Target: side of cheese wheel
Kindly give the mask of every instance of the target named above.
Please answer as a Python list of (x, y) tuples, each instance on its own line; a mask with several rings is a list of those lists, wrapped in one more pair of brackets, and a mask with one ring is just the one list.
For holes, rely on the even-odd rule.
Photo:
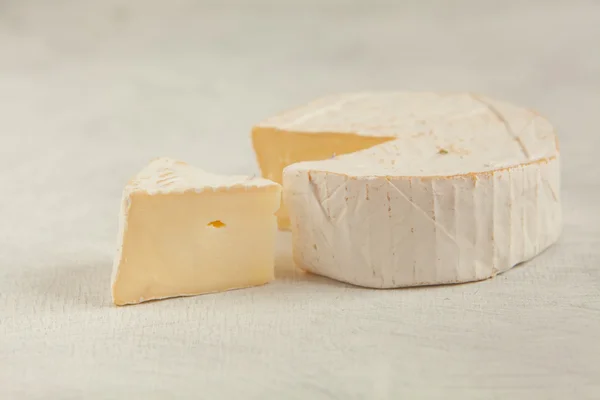
[(299, 162), (285, 168), (283, 174), (284, 198), (291, 220), (294, 261), (301, 269), (364, 287), (385, 288), (466, 282), (489, 278), (537, 255), (558, 239), (561, 229), (559, 153), (555, 131), (549, 122), (534, 112), (502, 102), (471, 94), (403, 93), (366, 93), (331, 97), (277, 118), (275, 123), (281, 131), (312, 135), (316, 138), (325, 132), (348, 137), (378, 137), (386, 141), (370, 148), (320, 161)]
[(280, 206), (281, 186), (268, 180), (236, 176), (221, 176), (208, 173), (175, 160), (161, 158), (153, 161), (128, 184), (124, 191), (120, 217), (119, 246), (115, 259), (112, 280), (112, 296), (115, 304), (122, 305), (179, 296), (187, 296), (265, 284), (274, 278), (274, 252), (276, 229), (275, 213)]

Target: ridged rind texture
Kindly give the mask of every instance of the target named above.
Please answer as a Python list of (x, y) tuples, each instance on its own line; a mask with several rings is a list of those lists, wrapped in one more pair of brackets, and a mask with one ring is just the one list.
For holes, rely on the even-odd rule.
[(264, 187), (277, 187), (278, 184), (267, 179), (237, 175), (228, 176), (213, 174), (192, 166), (184, 162), (164, 157), (153, 160), (130, 181), (126, 188), (126, 193), (141, 192), (151, 194), (184, 192), (190, 190), (198, 192)]
[(292, 222), (294, 260), (302, 269), (356, 285), (377, 288), (389, 288), (474, 281), (489, 278), (535, 256), (557, 240), (561, 230), (561, 214), (559, 186), (559, 158), (478, 175), (447, 178), (403, 178), (363, 179), (325, 172), (292, 171), (284, 177), (284, 196), (290, 210)]

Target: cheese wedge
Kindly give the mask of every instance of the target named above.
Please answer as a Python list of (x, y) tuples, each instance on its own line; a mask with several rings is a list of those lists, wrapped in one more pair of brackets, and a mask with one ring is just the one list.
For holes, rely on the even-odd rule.
[[(317, 149), (308, 150), (311, 136), (316, 148), (327, 142), (336, 154), (378, 138), (382, 143), (367, 149), (319, 161), (300, 162), (286, 167), (283, 173), (284, 199), (291, 221), (294, 261), (302, 269), (356, 285), (375, 288), (386, 288), (466, 282), (489, 278), (535, 256), (558, 239), (561, 229), (559, 153), (555, 131), (549, 122), (534, 112), (473, 94), (401, 93), (365, 93), (329, 97), (266, 121), (254, 134), (256, 140), (270, 132), (275, 141), (284, 142), (278, 149), (295, 149), (294, 141), (304, 140), (307, 159), (320, 155)], [(282, 165), (290, 160), (284, 150), (279, 157), (270, 156)], [(274, 160), (266, 173), (277, 179)], [(333, 140), (345, 141), (349, 142), (337, 149)], [(293, 161), (303, 157), (295, 154)]]
[[(341, 106), (356, 96), (350, 96), (330, 97), (318, 100), (305, 107), (271, 118), (255, 126), (252, 131), (252, 142), (263, 177), (279, 183), (283, 182), (282, 176), (283, 168), (296, 162), (328, 159), (336, 155), (346, 154), (369, 148), (381, 143), (394, 139), (394, 136), (384, 135), (362, 135), (351, 132), (336, 131), (333, 127), (327, 125), (328, 116), (335, 114)], [(284, 201), (277, 213), (278, 225), (281, 230), (290, 230), (290, 220)], [(311, 124), (317, 121), (317, 125)]]
[(274, 278), (274, 251), (276, 228), (275, 213), (280, 206), (281, 186), (271, 181), (237, 176), (222, 176), (211, 174), (174, 160), (162, 158), (153, 161), (134, 178), (124, 190), (120, 222), (119, 246), (114, 265), (112, 281), (112, 294), (115, 305), (135, 304), (145, 301), (178, 296), (187, 296), (265, 284)]

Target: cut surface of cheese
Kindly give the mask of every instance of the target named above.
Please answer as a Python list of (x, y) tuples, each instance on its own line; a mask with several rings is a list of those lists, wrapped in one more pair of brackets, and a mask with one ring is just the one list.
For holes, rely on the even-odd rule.
[[(323, 160), (339, 155), (346, 154), (369, 148), (396, 138), (384, 132), (377, 134), (364, 134), (355, 129), (345, 130), (339, 130), (336, 126), (329, 123), (330, 118), (364, 94), (332, 96), (317, 100), (305, 106), (268, 119), (256, 125), (252, 130), (252, 140), (258, 163), (264, 177), (279, 183), (283, 183), (283, 168), (296, 162), (305, 161)], [(277, 214), (279, 229), (289, 230), (290, 226), (289, 216), (284, 201)]]
[(276, 229), (275, 213), (280, 206), (281, 186), (265, 179), (236, 176), (221, 176), (208, 173), (181, 162), (161, 157), (153, 161), (128, 184), (124, 191), (120, 218), (119, 247), (115, 260), (112, 281), (112, 296), (115, 304), (122, 305), (171, 297), (195, 295), (264, 284), (274, 279), (274, 252)]
[[(299, 162), (286, 167), (283, 174), (284, 200), (290, 216), (295, 263), (302, 269), (360, 286), (384, 288), (466, 282), (489, 278), (535, 256), (558, 239), (561, 229), (559, 152), (554, 128), (547, 120), (532, 111), (474, 94), (400, 93), (363, 93), (328, 97), (263, 123), (292, 143), (294, 136), (347, 135), (349, 141), (365, 138), (380, 138), (383, 142), (367, 149), (318, 161)], [(253, 135), (265, 135), (265, 127)]]

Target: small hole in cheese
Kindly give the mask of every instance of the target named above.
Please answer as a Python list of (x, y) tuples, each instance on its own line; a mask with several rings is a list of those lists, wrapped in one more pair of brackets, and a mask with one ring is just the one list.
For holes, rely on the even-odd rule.
[(215, 220), (208, 223), (207, 226), (217, 228), (221, 228), (226, 226), (226, 224), (219, 220)]

